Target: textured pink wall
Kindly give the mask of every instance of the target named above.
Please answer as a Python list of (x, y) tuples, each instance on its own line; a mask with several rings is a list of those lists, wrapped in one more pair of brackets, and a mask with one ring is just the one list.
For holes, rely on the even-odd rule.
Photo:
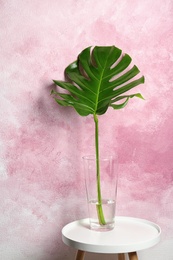
[(152, 251), (150, 259), (146, 252), (141, 253), (141, 260), (173, 260), (173, 250), (171, 245), (173, 238), (173, 122), (172, 90), (173, 81), (173, 1), (132, 0), (86, 1), (68, 0), (20, 1), (0, 0), (0, 40), (1, 44), (0, 59), (0, 232), (0, 259), (7, 260), (55, 260), (71, 259), (73, 251), (61, 243), (61, 229), (63, 225), (75, 219), (86, 217), (87, 212), (81, 163), (81, 156), (93, 150), (93, 122), (91, 117), (81, 118), (70, 108), (63, 109), (57, 106), (49, 94), (51, 89), (52, 79), (63, 79), (63, 69), (71, 62), (76, 59), (77, 54), (84, 48), (91, 45), (116, 45), (131, 55), (146, 77), (145, 85), (139, 87), (146, 100), (142, 101), (135, 99), (122, 111), (114, 111), (110, 109), (107, 114), (100, 118), (101, 149), (109, 150), (110, 153), (118, 153), (119, 159), (119, 171), (120, 175), (117, 214), (142, 217), (155, 221), (163, 227), (162, 242)]

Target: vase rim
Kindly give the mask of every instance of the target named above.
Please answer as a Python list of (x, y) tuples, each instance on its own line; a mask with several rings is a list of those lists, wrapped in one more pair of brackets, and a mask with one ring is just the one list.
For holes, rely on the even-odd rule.
[[(112, 155), (101, 155), (100, 157), (99, 155), (99, 160), (105, 161), (110, 160), (111, 160), (115, 157)], [(96, 160), (96, 155), (91, 154), (89, 155), (82, 156), (82, 159), (85, 160)]]

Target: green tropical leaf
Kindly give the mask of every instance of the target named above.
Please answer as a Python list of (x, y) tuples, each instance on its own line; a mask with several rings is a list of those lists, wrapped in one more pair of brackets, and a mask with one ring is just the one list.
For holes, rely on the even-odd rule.
[(64, 90), (63, 92), (56, 91), (52, 91), (56, 101), (59, 105), (66, 106), (71, 106), (82, 116), (86, 116), (90, 114), (93, 114), (95, 125), (95, 140), (96, 162), (97, 190), (97, 198), (98, 202), (97, 209), (98, 218), (101, 225), (106, 225), (106, 222), (102, 206), (102, 198), (100, 182), (99, 146), (98, 115), (102, 115), (107, 111), (108, 107), (112, 107), (114, 109), (120, 109), (126, 106), (130, 98), (137, 97), (143, 99), (142, 95), (139, 93), (122, 95), (140, 84), (144, 83), (144, 77), (139, 74), (140, 72), (136, 65), (132, 66), (131, 64), (132, 60), (128, 54), (123, 54), (121, 50), (114, 46), (101, 47), (97, 46), (93, 48), (89, 47), (85, 49), (79, 54), (78, 58), (65, 69), (66, 81), (62, 81), (54, 80), (54, 83)]
[[(54, 80), (54, 83), (63, 89), (68, 90), (66, 94), (54, 91), (52, 93), (56, 95), (55, 99), (57, 103), (63, 106), (71, 106), (82, 116), (86, 116), (90, 114), (96, 114), (100, 115), (105, 113), (109, 106), (115, 109), (123, 108), (128, 102), (130, 98), (137, 97), (143, 98), (138, 92), (137, 94), (120, 96), (140, 84), (144, 83), (144, 77), (139, 75), (140, 72), (136, 65), (130, 67), (132, 60), (128, 54), (123, 54), (121, 50), (114, 46), (109, 46), (103, 47), (97, 46), (93, 48), (89, 47), (85, 49), (79, 54), (78, 58), (65, 69), (66, 81), (62, 81)], [(125, 99), (122, 104), (115, 103), (119, 101)]]

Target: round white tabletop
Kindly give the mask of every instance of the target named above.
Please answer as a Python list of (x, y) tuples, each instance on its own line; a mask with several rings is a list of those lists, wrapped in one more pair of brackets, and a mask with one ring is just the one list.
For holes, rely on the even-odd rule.
[(65, 244), (72, 247), (82, 251), (98, 253), (127, 253), (141, 250), (152, 247), (157, 244), (160, 240), (161, 231), (160, 227), (156, 224), (147, 220), (135, 218), (127, 217), (115, 217), (115, 225), (114, 229), (110, 231), (100, 232), (91, 230), (89, 226), (89, 219), (84, 219), (72, 222), (66, 225), (62, 230), (62, 239)]

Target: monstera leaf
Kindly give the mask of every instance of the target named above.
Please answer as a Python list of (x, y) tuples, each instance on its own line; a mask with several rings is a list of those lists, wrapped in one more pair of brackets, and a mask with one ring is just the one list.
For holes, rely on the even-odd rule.
[[(56, 102), (63, 106), (72, 106), (82, 116), (86, 116), (90, 114), (94, 114), (101, 115), (105, 113), (109, 107), (116, 109), (123, 108), (128, 102), (129, 98), (136, 97), (142, 98), (141, 94), (125, 95), (121, 95), (145, 81), (143, 76), (137, 79), (134, 77), (140, 73), (139, 69), (135, 66), (130, 66), (132, 60), (130, 56), (122, 53), (120, 49), (114, 46), (101, 47), (97, 46), (92, 49), (91, 47), (86, 48), (79, 54), (78, 59), (69, 65), (65, 70), (67, 81), (60, 81), (54, 80), (54, 83), (60, 87), (67, 90), (69, 93), (61, 93), (53, 91), (53, 93), (57, 95)], [(124, 101), (120, 104), (121, 100)]]
[(120, 109), (127, 105), (130, 98), (136, 97), (143, 98), (141, 94), (139, 93), (129, 95), (125, 93), (140, 84), (144, 82), (144, 77), (139, 75), (140, 72), (136, 65), (131, 65), (132, 60), (130, 56), (121, 52), (123, 51), (114, 46), (109, 46), (103, 47), (97, 46), (93, 48), (89, 47), (83, 50), (79, 55), (76, 61), (70, 64), (65, 70), (66, 81), (60, 81), (54, 80), (54, 83), (66, 91), (61, 92), (52, 90), (52, 92), (57, 103), (63, 106), (73, 106), (79, 115), (84, 116), (91, 114), (93, 115), (95, 124), (95, 140), (96, 162), (97, 188), (97, 198), (98, 196), (97, 212), (100, 225), (105, 225), (106, 223), (102, 206), (102, 199), (100, 183), (100, 166), (99, 161), (98, 116), (96, 115), (101, 115), (105, 113), (109, 107), (116, 109)]

